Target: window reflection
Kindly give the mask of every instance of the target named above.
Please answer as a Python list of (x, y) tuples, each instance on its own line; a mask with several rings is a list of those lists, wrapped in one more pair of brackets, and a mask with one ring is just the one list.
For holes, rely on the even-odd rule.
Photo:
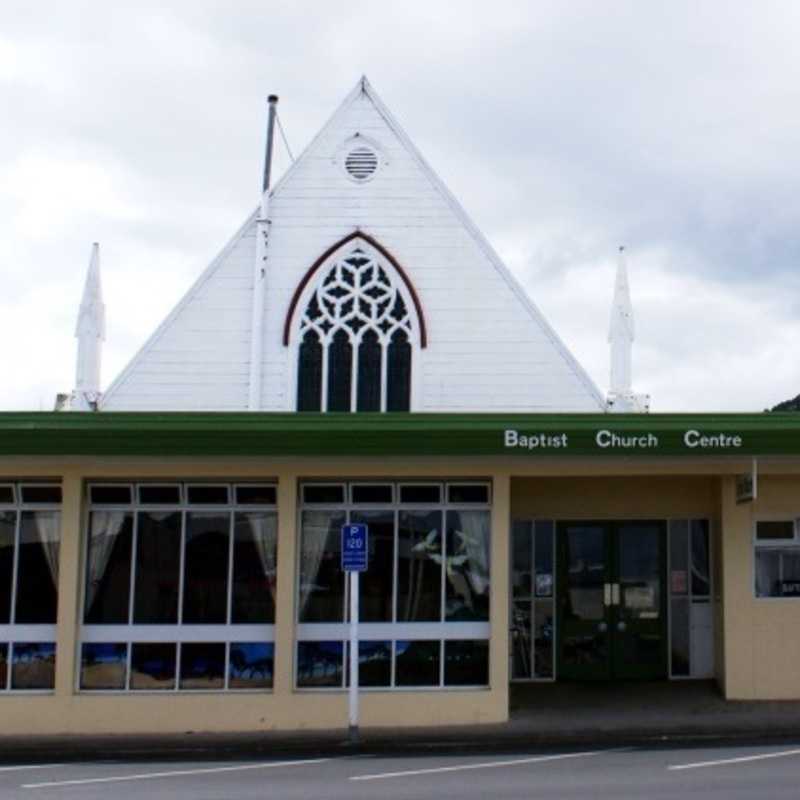
[(55, 643), (14, 643), (13, 650), (11, 689), (28, 690), (53, 690), (55, 682)]
[(440, 682), (440, 657), (441, 643), (437, 641), (396, 641), (396, 686), (438, 686)]
[(89, 624), (126, 624), (129, 620), (129, 608), (131, 557), (133, 530), (133, 513), (118, 511), (93, 511), (90, 516), (86, 575), (85, 622)]
[(130, 688), (136, 690), (167, 690), (175, 688), (176, 651), (176, 645), (169, 643), (134, 643), (132, 647)]
[(56, 623), (60, 535), (59, 531), (60, 513), (55, 511), (23, 511), (20, 516), (19, 546), (15, 622), (31, 624), (52, 624)]
[(392, 611), (394, 572), (394, 511), (367, 511), (355, 512), (351, 515), (351, 523), (363, 523), (368, 525), (369, 532), (368, 543), (369, 550), (368, 559), (369, 569), (360, 576), (359, 586), (360, 590), (359, 613), (362, 622), (388, 622), (392, 620)]
[(8, 677), (8, 643), (0, 643), (0, 691), (6, 689)]
[(186, 518), (183, 601), (183, 611), (182, 620), (184, 624), (218, 624), (227, 622), (227, 592), (231, 514), (207, 513), (187, 513)]
[(82, 646), (80, 688), (86, 690), (121, 690), (125, 688), (127, 668), (127, 645), (123, 643), (87, 643)]
[(2, 511), (0, 515), (0, 624), (9, 624), (11, 617), (11, 596), (12, 588), (14, 553), (14, 546), (17, 514), (13, 511)]
[(442, 511), (402, 511), (400, 515), (398, 537), (398, 576), (397, 619), (401, 621), (441, 621), (442, 549), (443, 540), (442, 531)]
[(446, 585), (446, 617), (448, 621), (489, 620), (489, 601), (490, 519), (488, 511), (447, 511), (447, 534), (445, 563)]
[(343, 683), (343, 654), (344, 650), (342, 641), (331, 641), (327, 642), (298, 642), (297, 686), (307, 688), (330, 687), (341, 687)]
[(183, 643), (181, 649), (180, 689), (203, 689), (207, 690), (224, 688), (225, 676), (225, 643)]
[(138, 537), (136, 559), (136, 580), (134, 610), (134, 623), (157, 624), (177, 623), (180, 556), (181, 518), (180, 512), (138, 512)]
[(234, 558), (232, 623), (274, 623), (275, 614), (277, 539), (277, 514), (268, 512), (252, 511), (235, 514), (234, 537)]
[(489, 684), (489, 653), (488, 640), (451, 640), (444, 643), (445, 656), (444, 675), (444, 681), (446, 686), (484, 686)]
[(274, 645), (270, 643), (232, 643), (230, 647), (229, 666), (229, 689), (246, 689), (271, 688), (273, 684), (274, 658)]

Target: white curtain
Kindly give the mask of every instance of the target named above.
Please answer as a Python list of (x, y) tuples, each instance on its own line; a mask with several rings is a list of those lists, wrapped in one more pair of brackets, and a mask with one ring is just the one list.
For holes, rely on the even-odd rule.
[(37, 511), (33, 513), (37, 535), (45, 557), (54, 587), (58, 589), (60, 530), (60, 512), (54, 511)]
[(269, 589), (274, 602), (276, 594), (276, 569), (277, 515), (261, 512), (250, 512), (245, 515), (248, 521), (253, 539), (264, 574), (268, 581)]
[(299, 619), (303, 620), (303, 613), (316, 586), (318, 573), (324, 555), (332, 516), (332, 512), (322, 511), (304, 511), (302, 519), (299, 600)]
[(89, 547), (86, 606), (87, 611), (91, 608), (98, 591), (116, 541), (116, 537), (125, 521), (126, 513), (122, 511), (93, 511), (91, 517), (91, 523)]

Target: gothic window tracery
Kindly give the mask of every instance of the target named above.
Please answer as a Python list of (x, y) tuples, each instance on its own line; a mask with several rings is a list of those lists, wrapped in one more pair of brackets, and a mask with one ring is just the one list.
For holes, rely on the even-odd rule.
[(319, 281), (302, 314), (299, 331), (297, 411), (409, 411), (410, 397), (413, 322), (408, 306), (394, 279), (393, 271), (364, 247), (357, 245), (330, 265)]

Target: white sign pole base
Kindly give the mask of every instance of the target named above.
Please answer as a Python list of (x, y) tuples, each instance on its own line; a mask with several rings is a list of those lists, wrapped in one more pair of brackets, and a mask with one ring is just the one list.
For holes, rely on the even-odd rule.
[(359, 658), (358, 635), (359, 613), (359, 571), (350, 571), (350, 621), (349, 638), (350, 644), (349, 661), (350, 673), (349, 696), (349, 717), (348, 736), (350, 744), (357, 744), (359, 740)]

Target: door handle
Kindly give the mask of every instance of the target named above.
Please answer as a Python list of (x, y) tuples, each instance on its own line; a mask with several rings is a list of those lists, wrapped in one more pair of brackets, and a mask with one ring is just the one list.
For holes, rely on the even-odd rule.
[(612, 585), (609, 583), (604, 583), (604, 605), (608, 607), (612, 605)]
[(612, 604), (618, 606), (619, 606), (620, 602), (620, 588), (618, 582), (611, 585)]

